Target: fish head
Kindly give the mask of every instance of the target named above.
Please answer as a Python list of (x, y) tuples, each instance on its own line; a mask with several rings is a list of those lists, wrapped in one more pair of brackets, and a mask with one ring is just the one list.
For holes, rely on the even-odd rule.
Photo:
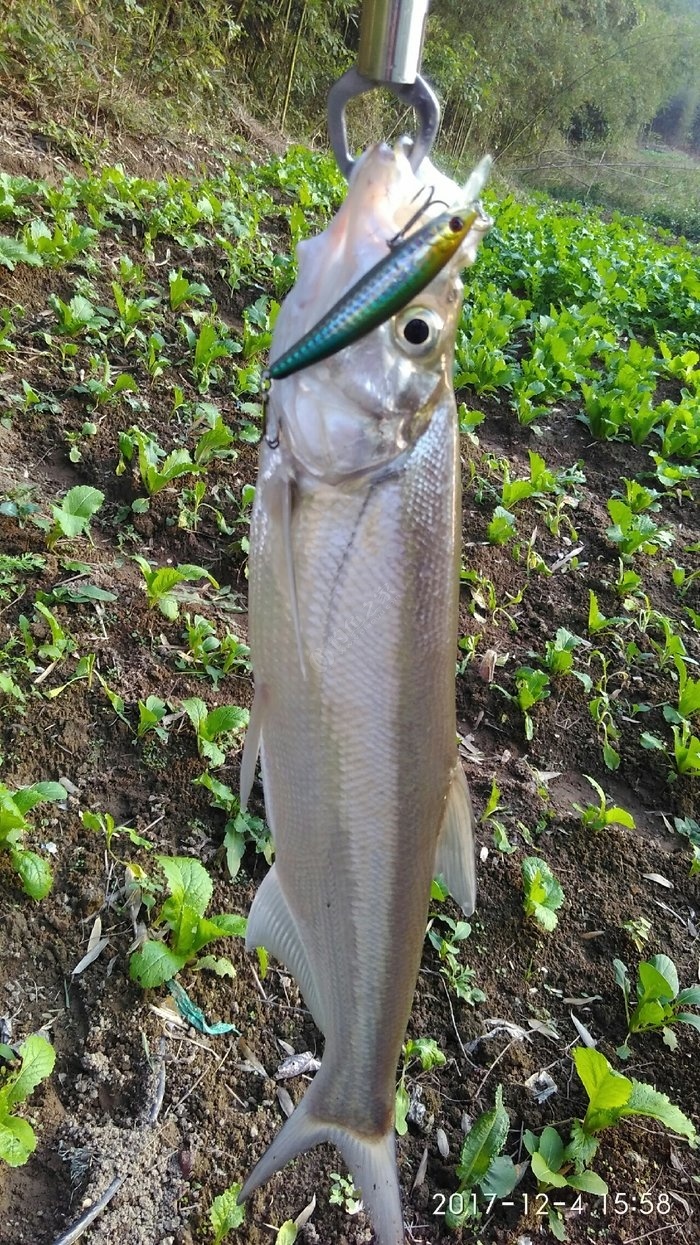
[[(452, 358), (462, 299), (461, 270), (471, 262), (490, 221), (479, 213), (457, 252), (432, 281), (404, 309), (359, 340), (331, 356), (273, 384), (269, 400), (281, 428), (285, 452), (291, 456), (297, 476), (307, 474), (331, 483), (384, 468), (412, 447), (428, 425), (437, 402), (452, 397)], [(272, 358), (279, 357), (307, 332), (358, 281), (388, 253), (388, 242), (411, 221), (430, 187), (438, 198), (428, 203), (423, 214), (427, 220), (460, 200), (460, 187), (424, 160), (416, 175), (401, 144), (394, 150), (382, 143), (368, 150), (354, 168), (346, 200), (323, 234), (298, 244), (299, 279), (281, 308), (276, 325)]]

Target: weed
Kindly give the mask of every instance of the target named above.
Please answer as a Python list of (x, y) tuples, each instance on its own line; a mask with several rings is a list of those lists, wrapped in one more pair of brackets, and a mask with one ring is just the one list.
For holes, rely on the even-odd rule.
[(225, 705), (208, 711), (205, 702), (195, 696), (181, 702), (195, 729), (199, 755), (215, 768), (225, 763), (226, 755), (219, 742), (223, 743), (224, 747), (230, 746), (234, 737), (239, 737), (248, 725), (249, 710), (232, 705)]

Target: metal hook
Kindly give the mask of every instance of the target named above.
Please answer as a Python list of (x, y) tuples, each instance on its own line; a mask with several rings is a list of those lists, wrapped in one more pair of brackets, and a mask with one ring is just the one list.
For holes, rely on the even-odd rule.
[(341, 172), (348, 178), (355, 161), (349, 152), (345, 114), (346, 105), (350, 100), (379, 86), (384, 86), (406, 104), (412, 106), (417, 113), (420, 125), (408, 157), (412, 168), (415, 172), (424, 158), (429, 154), (438, 132), (440, 123), (440, 107), (436, 96), (426, 81), (419, 75), (413, 83), (379, 82), (366, 78), (352, 67), (330, 89), (328, 97), (328, 127), (330, 140)]

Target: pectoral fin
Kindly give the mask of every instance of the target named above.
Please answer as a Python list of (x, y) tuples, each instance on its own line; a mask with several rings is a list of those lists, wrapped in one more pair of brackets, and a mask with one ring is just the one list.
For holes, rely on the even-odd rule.
[(287, 967), (299, 984), (303, 996), (317, 1026), (323, 1033), (327, 1032), (323, 1011), (308, 956), (297, 921), (288, 904), (280, 885), (276, 866), (274, 864), (263, 881), (254, 899), (248, 921), (246, 937), (246, 949), (251, 950), (258, 946), (263, 946)]
[(453, 773), (437, 847), (434, 875), (442, 877), (451, 895), (463, 910), (467, 917), (474, 911), (476, 897), (476, 886), (473, 829), (473, 815), (467, 782), (461, 765), (458, 761)]

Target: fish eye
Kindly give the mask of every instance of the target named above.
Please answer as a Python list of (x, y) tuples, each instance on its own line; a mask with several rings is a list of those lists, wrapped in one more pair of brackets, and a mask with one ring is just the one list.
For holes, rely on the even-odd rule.
[(443, 326), (443, 321), (433, 309), (413, 306), (404, 310), (395, 320), (395, 334), (397, 342), (403, 352), (412, 357), (422, 357), (431, 353), (439, 339)]

